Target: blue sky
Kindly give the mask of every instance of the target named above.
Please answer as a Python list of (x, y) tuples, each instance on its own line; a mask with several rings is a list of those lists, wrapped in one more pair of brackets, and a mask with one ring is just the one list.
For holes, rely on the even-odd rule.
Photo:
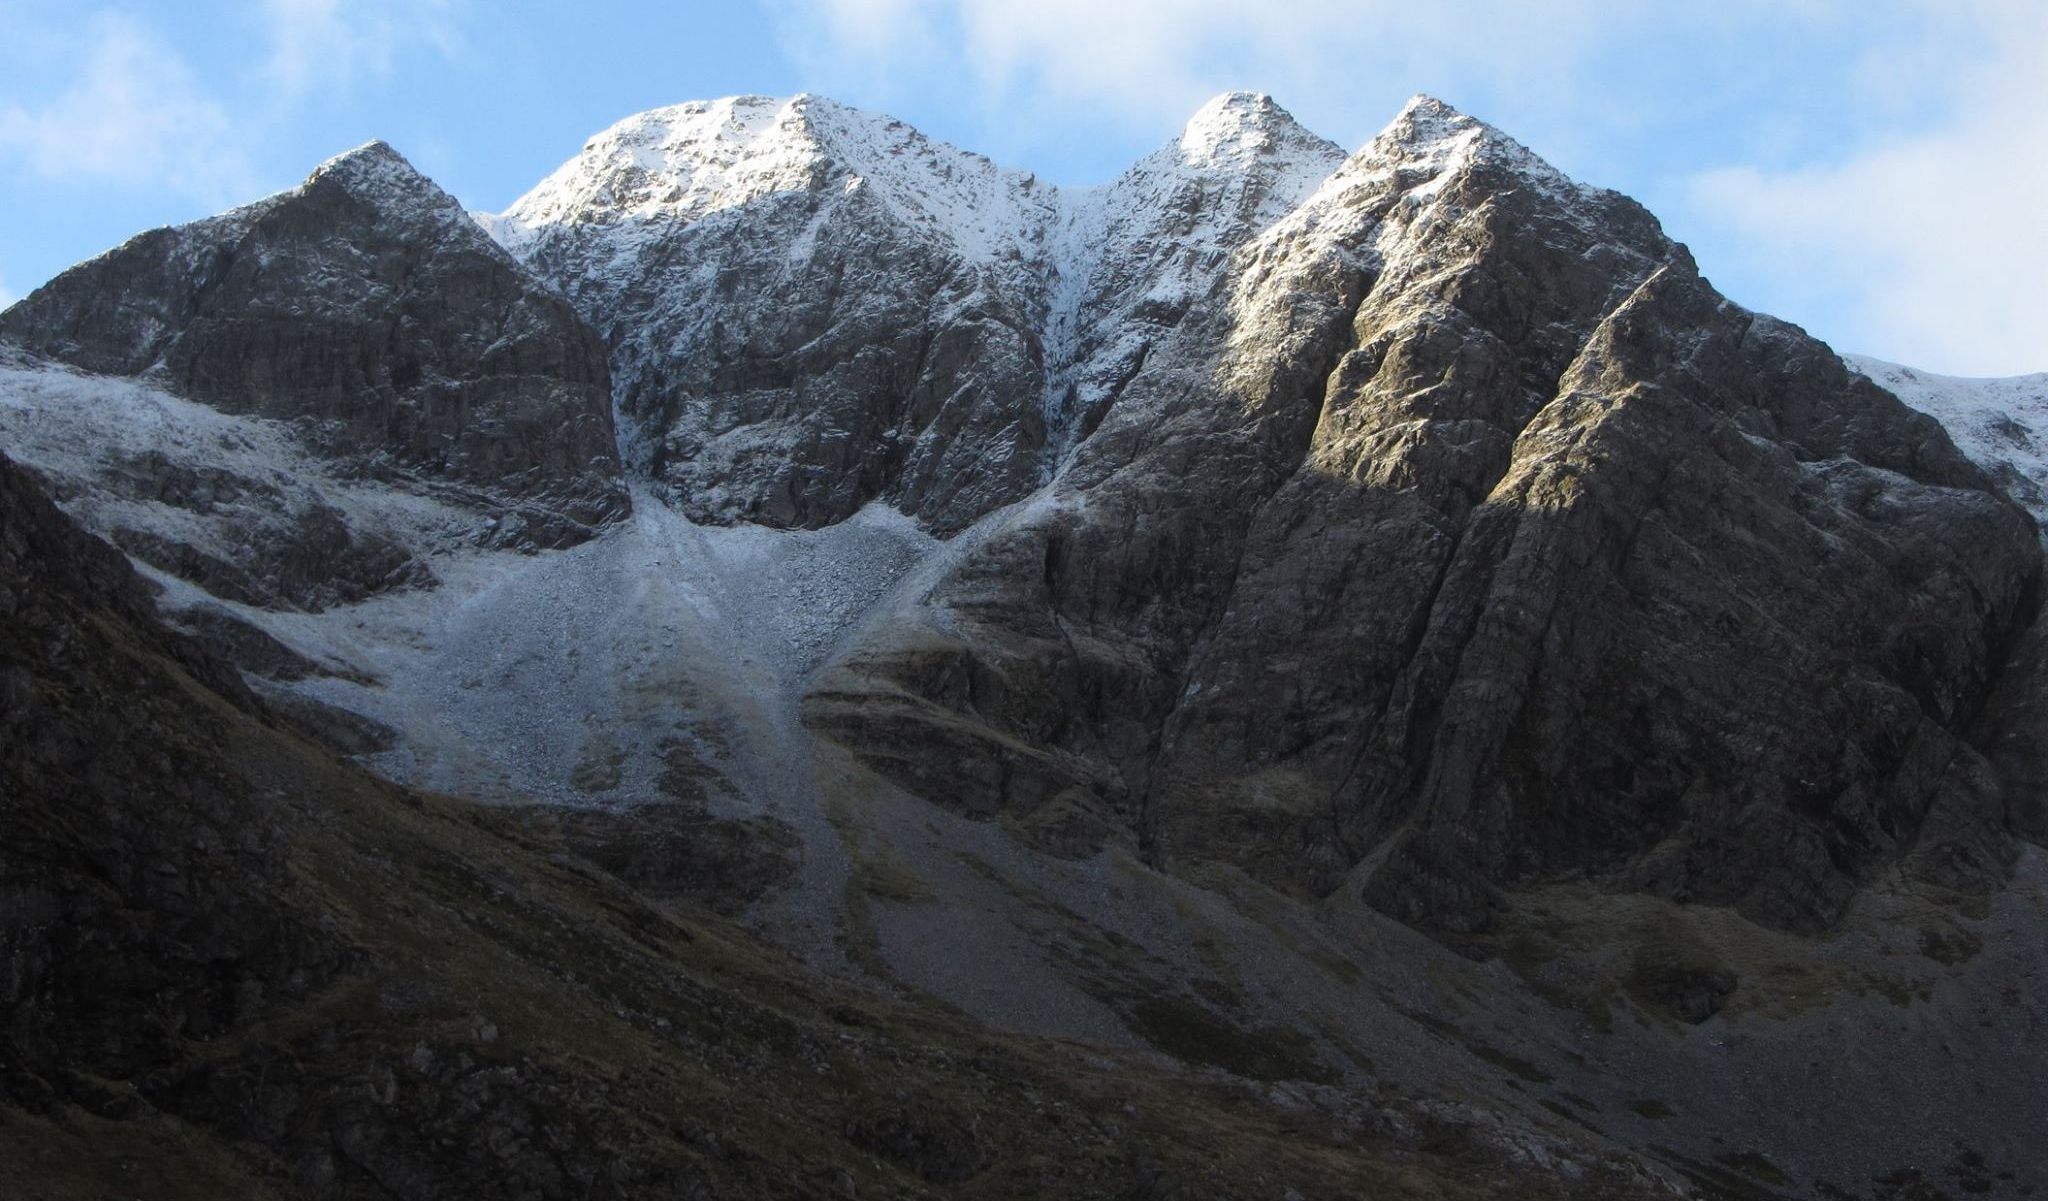
[(0, 301), (25, 292), (52, 274), (145, 228), (199, 216), (292, 184), (325, 157), (376, 136), (389, 140), (473, 208), (500, 209), (615, 119), (663, 103), (743, 92), (814, 91), (893, 113), (931, 133), (1064, 183), (1098, 182), (1169, 137), (1207, 96), (1232, 87), (1270, 92), (1312, 128), (1347, 145), (1363, 144), (1413, 92), (1426, 91), (1501, 126), (1573, 174), (1643, 199), (1732, 298), (1801, 323), (1838, 346), (1962, 375), (2048, 371), (2048, 3), (2037, 0), (1548, 0), (1114, 0), (733, 0), (723, 3), (594, 0), (574, 6), (506, 0), (0, 0)]

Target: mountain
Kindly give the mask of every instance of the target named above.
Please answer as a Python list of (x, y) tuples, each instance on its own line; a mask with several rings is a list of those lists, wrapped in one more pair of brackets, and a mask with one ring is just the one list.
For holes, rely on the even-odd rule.
[[(7, 569), (84, 648), (23, 662), (35, 696), (115, 696), (92, 672), (204, 691), (204, 730), (107, 702), (41, 710), (21, 747), (136, 743), (134, 767), (105, 778), (88, 754), (7, 760), (18, 816), (56, 851), (0, 859), (22, 878), (69, 854), (137, 886), (107, 904), (214, 937), (112, 940), (63, 987), (8, 992), (23, 1113), (83, 1104), (50, 1046), (101, 1047), (159, 977), (78, 1006), (101, 963), (128, 955), (211, 998), (149, 1054), (82, 1066), (201, 1131), (202, 1160), (241, 1173), (254, 1146), (305, 1194), (586, 1193), (616, 1150), (623, 1195), (795, 1195), (909, 1187), (941, 1195), (1339, 1196), (1366, 1180), (1427, 1195), (2018, 1196), (2047, 1185), (2034, 1149), (2048, 948), (2048, 651), (2024, 381), (1968, 387), (1837, 355), (1798, 329), (1726, 301), (1640, 205), (1568, 179), (1499, 130), (1421, 96), (1355, 155), (1313, 136), (1268, 97), (1233, 92), (1109, 184), (1064, 189), (821, 97), (742, 97), (655, 110), (610, 128), (503, 214), (469, 214), (381, 146), (336, 160), (299, 190), (88, 262), (0, 316), (0, 444), (36, 531), (74, 521), (126, 550), (141, 572), (114, 617), (25, 558)], [(269, 826), (291, 844), (200, 896), (146, 886), (189, 826)], [(1166, 1074), (1069, 1159), (1049, 1092), (1078, 1044), (1085, 1092)], [(207, 1063), (302, 1066), (280, 1125), (235, 1116)], [(150, 808), (172, 780), (238, 779), (263, 768), (220, 814)], [(976, 1039), (1047, 1066), (986, 1092)], [(518, 1011), (514, 1075), (464, 1083)], [(40, 917), (12, 936), (47, 976), (68, 960)], [(463, 1089), (484, 1089), (494, 1165), (461, 1133)], [(740, 1108), (710, 1143), (649, 1116)], [(146, 837), (63, 823), (68, 795)], [(1347, 1147), (1274, 1152), (1267, 1120)], [(879, 1028), (888, 1047), (844, 1066), (828, 1052)], [(355, 1013), (342, 1044), (283, 1037)], [(228, 1012), (224, 982), (248, 978), (266, 999)], [(407, 1007), (471, 978), (461, 1010)], [(237, 878), (260, 903), (222, 917)]]
[(227, 413), (290, 422), (310, 450), (356, 475), (409, 481), (494, 518), (494, 540), (558, 548), (582, 540), (626, 508), (613, 442), (605, 350), (567, 306), (499, 250), (450, 197), (386, 145), (374, 142), (324, 164), (301, 187), (217, 218), (146, 234), (59, 277), (0, 316), (0, 338), (43, 357), (101, 375), (145, 378)]
[(2040, 520), (2048, 520), (2048, 392), (2048, 373), (2007, 378), (1973, 379), (1944, 376), (1862, 356), (1844, 356), (1844, 363), (1914, 408), (1937, 418), (1959, 447), (1996, 479), (2007, 492)]
[(516, 254), (560, 289), (614, 346), (627, 453), (696, 520), (808, 527), (838, 522), (878, 496), (946, 535), (1040, 487), (1064, 451), (1094, 423), (1148, 349), (1243, 241), (1296, 205), (1343, 157), (1264, 97), (1228, 96), (1197, 115), (1180, 138), (1104, 188), (1072, 193), (820, 97), (750, 97), (657, 110), (620, 122), (489, 225)]

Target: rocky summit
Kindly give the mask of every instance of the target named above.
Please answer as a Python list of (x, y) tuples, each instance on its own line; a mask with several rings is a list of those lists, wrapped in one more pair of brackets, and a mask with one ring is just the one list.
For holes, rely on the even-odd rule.
[(605, 351), (571, 309), (488, 239), (449, 196), (384, 143), (372, 143), (325, 163), (298, 189), (189, 227), (152, 231), (67, 273), (0, 317), (0, 337), (39, 356), (101, 375), (143, 377), (224, 411), (293, 422), (308, 446), (360, 473), (404, 475), (439, 487), (499, 518), (499, 535), (549, 547), (573, 544), (626, 510), (612, 427)]
[(2048, 1039), (2048, 636), (2041, 615), (2048, 384), (1947, 379), (1835, 351), (1721, 296), (1643, 207), (1568, 178), (1486, 123), (1420, 96), (1356, 154), (1309, 133), (1269, 97), (1233, 92), (1108, 184), (1061, 187), (820, 96), (683, 103), (619, 122), (501, 214), (469, 213), (381, 142), (333, 159), (293, 192), (132, 242), (63, 274), (0, 317), (0, 1191), (10, 1196), (552, 1197), (2022, 1197), (2048, 1187), (2039, 1130)]

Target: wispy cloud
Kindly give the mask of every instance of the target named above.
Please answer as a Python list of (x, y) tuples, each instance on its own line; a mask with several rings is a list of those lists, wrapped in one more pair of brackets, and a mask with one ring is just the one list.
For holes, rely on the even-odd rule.
[[(1871, 142), (1825, 165), (1785, 170), (1740, 166), (1704, 173), (1695, 182), (1694, 198), (1703, 220), (1731, 225), (1766, 268), (1755, 272), (1774, 295), (1752, 298), (1783, 308), (1844, 309), (1830, 333), (1857, 349), (1955, 373), (2010, 374), (2048, 369), (2048, 227), (2041, 216), (2048, 185), (2048, 11), (2034, 1), (1953, 3), (1951, 15), (1976, 22), (1987, 53), (1929, 81), (1931, 108), (1942, 115), (1923, 126)], [(1873, 63), (1874, 92), (1899, 91), (1897, 77), (1879, 79)]]
[(23, 32), (35, 35), (44, 59), (78, 64), (53, 92), (33, 100), (0, 92), (0, 162), (12, 159), (39, 176), (58, 181), (163, 189), (212, 208), (247, 198), (263, 186), (253, 158), (290, 115), (305, 110), (320, 91), (338, 90), (389, 73), (400, 56), (419, 48), (443, 55), (456, 53), (467, 0), (247, 0), (265, 49), (258, 63), (242, 76), (200, 74), (158, 26), (127, 11), (111, 9), (74, 24), (46, 20)]
[(322, 88), (348, 88), (360, 80), (389, 74), (399, 54), (421, 46), (444, 55), (455, 53), (460, 44), (460, 23), (464, 6), (462, 0), (259, 0), (270, 49), (264, 70), (268, 80), (288, 96), (297, 97)]
[(872, 92), (927, 90), (935, 77), (951, 77), (989, 107), (1011, 109), (1026, 123), (1049, 111), (1087, 110), (1111, 125), (1146, 125), (1184, 115), (1223, 87), (1250, 86), (1274, 92), (1292, 107), (1341, 111), (1363, 91), (1401, 96), (1457, 71), (1491, 95), (1566, 87), (1575, 64), (1652, 24), (1675, 26), (1721, 21), (1725, 11), (1756, 11), (1764, 0), (1729, 0), (1712, 15), (1656, 14), (1623, 0), (1558, 0), (1535, 6), (1488, 0), (1286, 0), (1034, 0), (771, 0), (790, 51), (816, 79)]
[(1009, 158), (1054, 153), (1075, 135), (1156, 136), (1226, 86), (1270, 90), (1319, 132), (1361, 142), (1410, 90), (1432, 91), (1493, 121), (1597, 182), (1652, 196), (1694, 241), (1709, 272), (1740, 294), (1845, 344), (1936, 368), (1987, 372), (2048, 369), (2048, 224), (2037, 217), (2048, 186), (2048, 13), (2041, 0), (1728, 0), (1712, 5), (1649, 5), (1630, 0), (1560, 0), (1535, 6), (1493, 0), (1034, 0), (772, 0), (788, 50), (817, 85), (869, 102), (930, 108), (934, 93), (949, 96), (978, 147)]
[(253, 174), (225, 107), (202, 87), (185, 60), (151, 28), (126, 14), (106, 13), (91, 20), (74, 47), (82, 66), (69, 84), (38, 108), (12, 103), (0, 108), (0, 153), (47, 177), (163, 186), (211, 204), (243, 195)]

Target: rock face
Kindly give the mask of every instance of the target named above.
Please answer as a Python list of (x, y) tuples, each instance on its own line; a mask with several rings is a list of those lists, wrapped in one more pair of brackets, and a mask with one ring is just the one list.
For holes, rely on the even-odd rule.
[(1808, 930), (1829, 923), (1872, 869), (1905, 856), (1958, 883), (1996, 880), (2007, 858), (2003, 785), (1971, 741), (1973, 721), (2038, 604), (2040, 561), (2032, 521), (1956, 451), (1937, 425), (1856, 376), (1802, 332), (1727, 304), (1632, 201), (1572, 184), (1492, 128), (1420, 100), (1299, 208), (1238, 252), (1217, 285), (1151, 356), (1043, 502), (987, 536), (914, 615), (873, 631), (806, 702), (810, 722), (939, 804), (1035, 820), (1077, 849), (1131, 839), (1156, 861), (1219, 859), (1313, 896), (1348, 888), (1403, 919), (1455, 930), (1484, 926), (1500, 884), (1577, 872), (1681, 900), (1729, 904), (1766, 923)]
[(1266, 99), (1235, 94), (1202, 111), (1181, 138), (1104, 189), (1068, 192), (922, 136), (907, 126), (814, 97), (745, 97), (657, 110), (619, 123), (490, 225), (509, 248), (560, 288), (610, 341), (628, 453), (694, 520), (812, 527), (839, 521), (878, 496), (946, 535), (1039, 487), (1235, 246), (1297, 204), (1343, 157)]
[(360, 473), (405, 478), (499, 517), (499, 542), (561, 547), (578, 541), (628, 508), (616, 460), (604, 348), (573, 311), (502, 252), (447, 195), (383, 143), (373, 143), (321, 166), (300, 188), (213, 219), (146, 234), (57, 278), (0, 316), (0, 337), (39, 355), (104, 375), (146, 376), (226, 412), (293, 421), (310, 447)]
[[(2038, 519), (2048, 520), (2048, 416), (2048, 373), (1998, 379), (1971, 379), (1948, 377), (1874, 359), (1849, 357), (1844, 362), (1911, 406), (1940, 420), (1963, 450)], [(2048, 759), (2035, 732), (2048, 727), (2048, 623), (2036, 623), (2014, 652), (2005, 678), (1987, 706), (1986, 727), (2009, 733), (1986, 746), (2008, 788), (2012, 826), (2025, 837), (2048, 846)]]
[[(229, 726), (250, 719), (257, 706), (235, 674), (154, 622), (152, 597), (121, 554), (78, 530), (13, 462), (0, 460), (0, 792), (0, 899), (0, 1046), (7, 1050), (0, 1095), (31, 1109), (86, 1077), (120, 1078), (147, 1074), (177, 1054), (185, 1038), (210, 1039), (257, 1020), (275, 1003), (305, 996), (340, 966), (342, 949), (294, 906), (284, 844), (241, 772), (222, 772)], [(208, 691), (203, 699), (166, 681), (167, 667), (191, 674)]]
[(1944, 376), (1866, 357), (1844, 355), (1844, 362), (1912, 407), (1938, 419), (1961, 448), (2039, 520), (2048, 519), (2048, 372), (2008, 378), (1973, 379)]
[(482, 494), (473, 490), (453, 501), (426, 496), (402, 479), (375, 479), (308, 448), (292, 422), (227, 414), (138, 380), (89, 375), (0, 345), (0, 442), (15, 459), (47, 480), (53, 495), (73, 516), (144, 564), (229, 603), (271, 610), (321, 610), (399, 589), (434, 586), (438, 579), (426, 560), (430, 547), (516, 542), (523, 524), (514, 512), (472, 505)]

